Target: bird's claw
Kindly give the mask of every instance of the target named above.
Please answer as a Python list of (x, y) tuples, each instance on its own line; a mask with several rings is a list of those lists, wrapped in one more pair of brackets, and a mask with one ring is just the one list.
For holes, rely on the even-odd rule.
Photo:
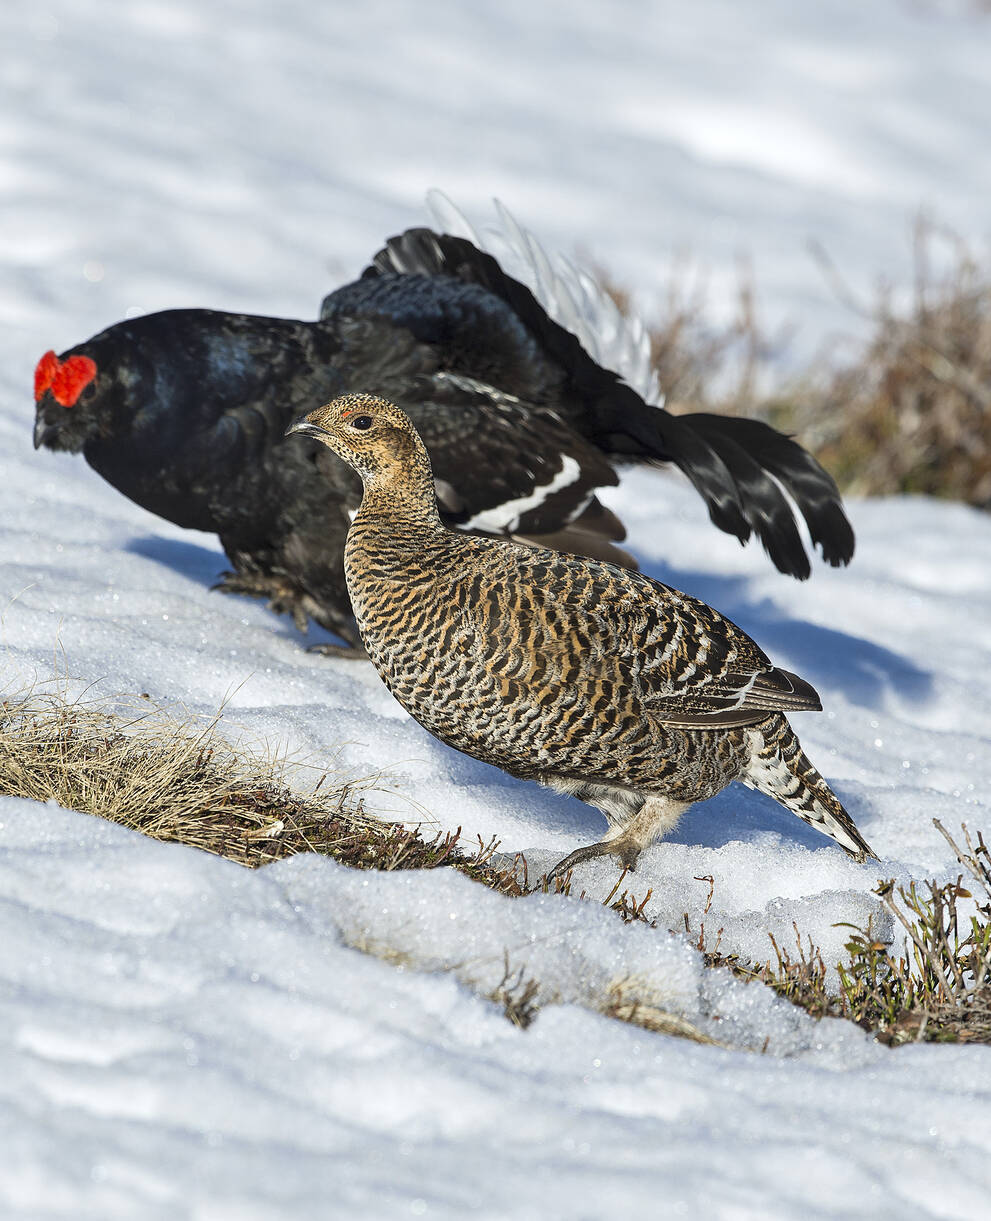
[(548, 881), (565, 876), (568, 872), (584, 862), (606, 855), (615, 855), (624, 870), (634, 871), (643, 846), (629, 836), (621, 836), (610, 840), (605, 840), (578, 848), (557, 863), (546, 875)]

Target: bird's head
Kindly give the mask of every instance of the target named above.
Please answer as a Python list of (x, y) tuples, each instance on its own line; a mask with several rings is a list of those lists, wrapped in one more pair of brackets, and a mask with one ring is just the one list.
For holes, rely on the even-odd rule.
[(99, 370), (93, 357), (74, 350), (60, 358), (52, 351), (45, 352), (36, 366), (34, 378), (34, 393), (36, 408), (33, 446), (72, 452), (80, 451), (93, 429), (93, 404), (98, 394)]
[(289, 428), (286, 435), (297, 433), (312, 436), (333, 450), (360, 475), (366, 486), (420, 482), (425, 475), (433, 497), (433, 489), (429, 460), (423, 443), (407, 415), (391, 402), (371, 395), (358, 393), (342, 396), (296, 420)]

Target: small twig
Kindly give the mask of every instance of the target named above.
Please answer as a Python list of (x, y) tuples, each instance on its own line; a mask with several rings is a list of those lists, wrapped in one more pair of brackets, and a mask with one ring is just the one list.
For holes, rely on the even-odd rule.
[(627, 875), (629, 871), (628, 868), (624, 867), (617, 881), (608, 896), (603, 902), (603, 906), (608, 906), (616, 894)]

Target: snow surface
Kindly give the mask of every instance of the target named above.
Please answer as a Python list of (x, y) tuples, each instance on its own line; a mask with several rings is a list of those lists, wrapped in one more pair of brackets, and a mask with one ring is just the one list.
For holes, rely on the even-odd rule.
[[(257, 604), (208, 592), (225, 562), (214, 538), (176, 529), (128, 503), (77, 459), (31, 451), (30, 376), (42, 350), (69, 346), (128, 313), (195, 305), (314, 317), (322, 294), (358, 271), (386, 235), (423, 220), (422, 193), (436, 184), (478, 220), (496, 194), (550, 247), (590, 252), (649, 302), (660, 297), (672, 253), (687, 244), (710, 269), (716, 309), (740, 250), (752, 254), (771, 319), (798, 321), (806, 347), (853, 326), (804, 252), (807, 237), (821, 241), (859, 289), (881, 271), (904, 279), (911, 214), (924, 203), (976, 241), (986, 226), (990, 24), (956, 9), (878, 3), (500, 4), (339, 5), (69, 0), (4, 8), (0, 317), (0, 644), (5, 692), (64, 670), (70, 690), (147, 694), (210, 715), (226, 700), (228, 727), (362, 777), (384, 768), (374, 808), (499, 840), (541, 866), (603, 830), (597, 813), (444, 749), (400, 711), (369, 667), (305, 655), (297, 631)], [(991, 1187), (991, 1086), (986, 1049), (928, 1046), (889, 1052), (843, 1021), (818, 1024), (767, 993), (705, 970), (682, 939), (620, 922), (597, 904), (537, 896), (510, 902), (449, 873), (354, 875), (321, 858), (296, 858), (256, 873), (69, 812), (0, 799), (0, 1216), (16, 1218), (606, 1217), (982, 1217)], [(697, 496), (674, 479), (632, 472), (610, 496), (648, 573), (709, 600), (820, 690), (827, 713), (794, 718), (803, 741), (883, 860), (861, 867), (775, 804), (737, 786), (688, 814), (673, 837), (646, 853), (633, 887), (665, 924), (698, 923), (713, 878), (708, 928), (724, 927), (723, 947), (761, 956), (796, 923), (835, 959), (845, 930), (875, 912), (874, 879), (955, 875), (954, 861), (930, 818), (991, 829), (991, 519), (959, 506), (910, 499), (854, 503), (855, 564), (797, 585), (709, 526)], [(610, 987), (633, 989), (724, 1043), (703, 1047), (609, 1021), (594, 1010)], [(539, 983), (545, 1007), (529, 1031), (517, 1031), (484, 996), (508, 964)], [(607, 894), (616, 871), (599, 861), (580, 874), (589, 895)]]

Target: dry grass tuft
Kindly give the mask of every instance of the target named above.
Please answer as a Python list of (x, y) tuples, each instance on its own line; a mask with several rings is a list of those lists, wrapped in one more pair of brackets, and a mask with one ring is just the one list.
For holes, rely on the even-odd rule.
[(667, 1010), (650, 997), (650, 990), (639, 987), (635, 981), (625, 980), (613, 984), (609, 991), (607, 1001), (601, 1011), (605, 1016), (626, 1022), (652, 1032), (671, 1035), (701, 1044), (724, 1046), (683, 1017)]
[(180, 842), (253, 868), (301, 852), (320, 852), (352, 867), (382, 869), (431, 868), (460, 859), (454, 835), (424, 839), (417, 830), (366, 815), (358, 786), (320, 776), (308, 792), (299, 792), (287, 781), (288, 763), (230, 745), (218, 730), (219, 716), (204, 725), (191, 718), (179, 722), (151, 706), (137, 707), (129, 718), (115, 715), (94, 704), (69, 703), (62, 695), (32, 693), (0, 703), (0, 794), (23, 797), (102, 817), (163, 841)]
[(540, 988), (537, 981), (527, 976), (523, 967), (513, 971), (507, 950), (504, 960), (504, 970), (501, 980), (487, 996), (488, 999), (501, 1006), (507, 1019), (514, 1025), (521, 1029), (527, 1029), (540, 1011)]

